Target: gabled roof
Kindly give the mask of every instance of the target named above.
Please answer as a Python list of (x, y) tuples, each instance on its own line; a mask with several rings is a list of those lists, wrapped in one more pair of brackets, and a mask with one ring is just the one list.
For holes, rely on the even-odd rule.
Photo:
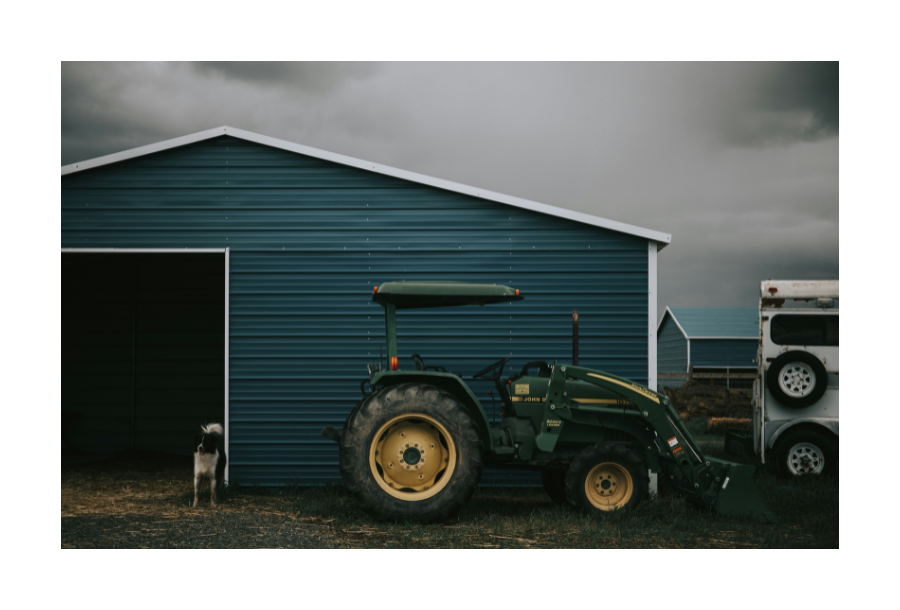
[(687, 339), (759, 339), (759, 311), (756, 307), (746, 308), (717, 308), (713, 307), (697, 308), (684, 307), (672, 308), (667, 307), (657, 330), (660, 330), (668, 315)]
[(561, 208), (464, 185), (337, 154), (227, 126), (223, 126), (149, 145), (64, 166), (60, 169), (62, 176), (182, 146), (225, 135), (248, 141), (390, 176), (513, 206), (648, 239), (658, 243), (658, 250), (671, 243), (671, 235), (656, 231)]

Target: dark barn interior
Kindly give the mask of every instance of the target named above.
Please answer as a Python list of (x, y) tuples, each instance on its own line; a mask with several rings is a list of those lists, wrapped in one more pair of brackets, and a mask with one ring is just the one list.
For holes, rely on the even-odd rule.
[(187, 454), (199, 425), (212, 421), (225, 422), (225, 255), (221, 253), (62, 253), (62, 396), (61, 405), (63, 453), (104, 453), (132, 450)]

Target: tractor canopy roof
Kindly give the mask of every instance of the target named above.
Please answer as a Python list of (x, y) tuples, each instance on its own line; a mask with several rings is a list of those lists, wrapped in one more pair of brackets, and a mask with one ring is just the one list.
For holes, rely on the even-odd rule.
[(508, 286), (476, 283), (424, 281), (412, 282), (388, 282), (376, 287), (373, 293), (373, 301), (382, 305), (392, 304), (398, 309), (404, 309), (469, 305), (481, 305), (511, 301), (522, 300), (518, 290)]

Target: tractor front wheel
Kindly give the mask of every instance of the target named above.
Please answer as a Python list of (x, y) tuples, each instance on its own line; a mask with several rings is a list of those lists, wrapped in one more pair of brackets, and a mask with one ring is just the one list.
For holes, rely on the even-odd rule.
[(381, 520), (443, 521), (454, 515), (470, 499), (481, 476), (483, 465), (483, 447), (475, 424), (460, 402), (444, 390), (425, 384), (407, 383), (388, 388), (371, 396), (352, 412), (345, 425), (341, 443), (340, 466), (343, 482), (364, 510)]
[(615, 510), (629, 509), (637, 505), (649, 492), (649, 476), (647, 467), (640, 454), (624, 444), (610, 443), (599, 443), (584, 449), (571, 464), (566, 476), (566, 493), (570, 502), (588, 512), (595, 513), (603, 513)]

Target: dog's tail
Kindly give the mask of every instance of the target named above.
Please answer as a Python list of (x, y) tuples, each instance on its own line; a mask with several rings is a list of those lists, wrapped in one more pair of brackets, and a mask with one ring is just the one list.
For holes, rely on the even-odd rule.
[(221, 424), (217, 423), (213, 423), (201, 427), (202, 432), (205, 434), (212, 434), (217, 435), (224, 436), (224, 430)]

